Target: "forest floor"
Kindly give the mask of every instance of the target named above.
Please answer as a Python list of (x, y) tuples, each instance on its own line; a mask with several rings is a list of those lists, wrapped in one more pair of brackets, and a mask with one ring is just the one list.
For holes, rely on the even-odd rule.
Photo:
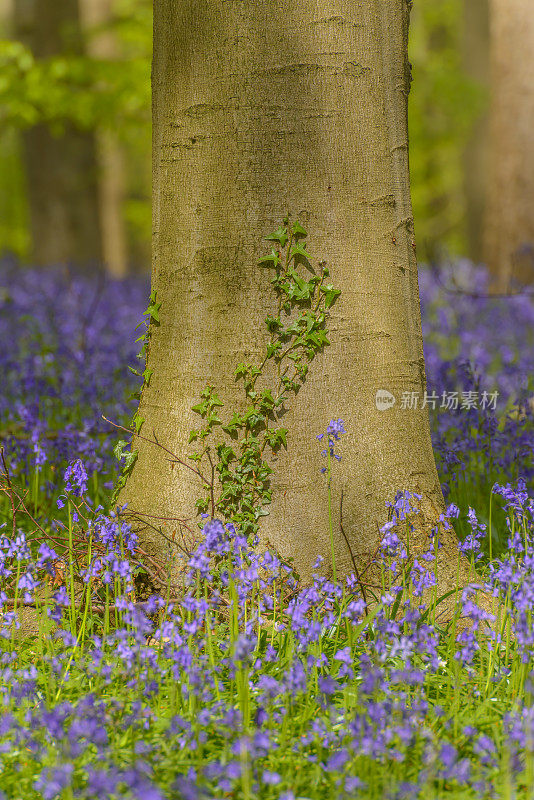
[[(0, 672), (0, 800), (69, 800), (80, 798), (317, 800), (321, 798), (534, 798), (534, 714), (532, 605), (534, 597), (534, 413), (534, 303), (532, 297), (490, 298), (485, 271), (464, 261), (440, 271), (421, 270), (420, 281), (427, 375), (434, 448), (448, 510), (443, 524), (454, 524), (460, 544), (500, 606), (496, 639), (482, 630), (484, 614), (466, 593), (459, 592), (458, 612), (473, 620), (472, 628), (458, 633), (456, 620), (440, 624), (438, 599), (421, 606), (421, 591), (433, 586), (434, 537), (425, 558), (416, 563), (386, 528), (381, 552), (383, 587), (370, 613), (355, 575), (337, 583), (317, 576), (312, 587), (301, 587), (289, 568), (271, 554), (254, 554), (238, 530), (215, 519), (205, 523), (202, 542), (189, 561), (187, 593), (173, 601), (167, 593), (136, 602), (137, 543), (135, 533), (112, 511), (111, 494), (129, 450), (102, 416), (128, 427), (141, 379), (126, 368), (138, 369), (139, 325), (149, 294), (148, 279), (132, 278), (122, 282), (0, 266), (0, 373), (3, 379), (0, 400)], [(393, 520), (403, 529), (417, 511), (417, 498), (403, 493), (393, 500)], [(39, 635), (28, 632), (37, 617)]]

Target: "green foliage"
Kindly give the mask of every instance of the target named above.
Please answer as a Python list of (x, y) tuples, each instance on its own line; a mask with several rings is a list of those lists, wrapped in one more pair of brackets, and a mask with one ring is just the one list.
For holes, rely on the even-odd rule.
[(152, 39), (152, 8), (149, 0), (115, 0), (113, 17), (108, 25), (84, 32), (87, 43), (92, 36), (110, 30), (116, 35), (118, 56), (114, 59), (105, 59), (64, 52), (49, 58), (37, 59), (26, 45), (19, 41), (0, 39), (0, 152), (6, 153), (5, 159), (0, 154), (0, 207), (7, 206), (0, 225), (0, 251), (8, 249), (23, 257), (29, 252), (28, 217), (23, 177), (23, 163), (18, 141), (20, 132), (36, 124), (47, 124), (54, 135), (61, 136), (67, 123), (89, 131), (111, 130), (121, 143), (128, 166), (128, 189), (124, 212), (134, 260), (147, 262), (151, 231), (150, 186), (151, 107), (150, 66)]
[[(283, 226), (265, 239), (277, 244), (268, 255), (259, 260), (260, 266), (276, 271), (271, 281), (278, 298), (278, 312), (276, 317), (266, 316), (265, 323), (270, 336), (263, 362), (258, 367), (248, 363), (238, 363), (234, 379), (242, 381), (248, 408), (242, 415), (236, 412), (225, 425), (215, 409), (224, 405), (210, 384), (201, 393), (201, 401), (191, 409), (205, 421), (204, 427), (191, 431), (188, 442), (198, 441), (203, 447), (188, 457), (199, 465), (207, 458), (211, 468), (211, 479), (202, 477), (206, 494), (196, 501), (197, 513), (206, 513), (211, 506), (211, 519), (218, 513), (239, 526), (246, 537), (254, 536), (258, 528), (258, 519), (270, 513), (263, 507), (270, 503), (269, 477), (273, 470), (262, 456), (267, 446), (275, 454), (282, 446), (287, 449), (287, 428), (269, 426), (277, 421), (277, 414), (287, 399), (288, 391), (297, 394), (307, 374), (309, 364), (323, 347), (329, 344), (325, 330), (328, 309), (341, 293), (331, 284), (323, 284), (330, 271), (322, 261), (319, 272), (308, 281), (300, 277), (297, 271), (299, 264), (304, 263), (309, 266), (309, 257), (304, 244), (307, 233), (297, 220), (291, 227), (287, 217)], [(258, 390), (256, 383), (269, 359), (276, 365), (278, 385), (272, 389)], [(210, 446), (204, 443), (217, 425), (234, 441), (234, 447), (222, 442), (216, 446), (217, 463), (213, 465)], [(217, 503), (214, 496), (214, 472), (218, 473), (221, 490)], [(289, 316), (294, 308), (299, 309), (299, 315), (285, 324), (281, 317), (282, 310)]]
[(150, 4), (145, 0), (118, 0), (113, 18), (106, 26), (86, 32), (86, 40), (105, 31), (111, 31), (116, 35), (118, 55), (116, 59), (106, 59), (66, 52), (47, 58), (36, 58), (28, 47), (20, 41), (0, 40), (0, 121), (3, 127), (10, 126), (20, 129), (40, 123), (49, 124), (59, 135), (66, 121), (82, 129), (111, 128), (120, 135), (125, 126), (132, 125), (136, 128), (150, 123), (150, 83), (151, 21)]
[[(122, 140), (128, 166), (128, 193), (124, 213), (135, 261), (147, 261), (151, 229), (149, 190), (150, 180), (150, 70), (152, 26), (152, 10), (150, 0), (115, 0), (113, 21), (105, 27), (116, 34), (120, 56), (115, 60), (106, 61), (63, 53), (53, 58), (37, 61), (23, 43), (0, 40), (0, 173), (3, 179), (0, 189), (0, 208), (6, 208), (0, 220), (0, 251), (7, 248), (21, 255), (27, 254), (29, 245), (27, 208), (20, 152), (13, 133), (38, 122), (46, 122), (59, 135), (67, 120), (89, 130), (109, 128)], [(462, 154), (466, 138), (474, 121), (486, 103), (485, 92), (466, 77), (462, 63), (461, 44), (463, 18), (461, 0), (434, 0), (414, 3), (410, 39), (410, 58), (413, 65), (413, 82), (409, 102), (410, 156), (412, 195), (419, 253), (424, 259), (433, 255), (438, 247), (446, 247), (453, 255), (465, 252), (465, 207), (462, 170)], [(286, 243), (277, 239), (277, 231), (271, 240), (284, 247)], [(86, 32), (86, 40), (102, 31)]]

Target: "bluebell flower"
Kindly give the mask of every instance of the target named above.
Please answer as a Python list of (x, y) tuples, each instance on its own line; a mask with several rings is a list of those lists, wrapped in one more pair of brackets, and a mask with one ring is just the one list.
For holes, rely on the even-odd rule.
[(88, 483), (88, 476), (84, 465), (80, 459), (78, 459), (68, 467), (64, 474), (65, 486), (66, 490), (76, 496), (81, 496), (86, 492)]

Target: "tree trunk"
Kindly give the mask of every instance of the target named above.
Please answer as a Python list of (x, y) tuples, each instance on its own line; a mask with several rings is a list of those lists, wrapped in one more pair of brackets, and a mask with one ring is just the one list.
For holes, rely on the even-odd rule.
[[(96, 131), (96, 141), (99, 171), (98, 183), (100, 222), (102, 237), (103, 262), (111, 275), (117, 278), (123, 278), (128, 273), (128, 260), (126, 234), (124, 222), (123, 209), (125, 194), (125, 167), (123, 153), (114, 133), (109, 130)], [(81, 0), (80, 8), (84, 30), (88, 36), (87, 49), (92, 58), (111, 60), (117, 58), (117, 42), (112, 30), (106, 27), (112, 20), (113, 5), (112, 0)]]
[[(256, 264), (267, 248), (261, 238), (272, 232), (288, 212), (307, 228), (312, 256), (325, 259), (341, 295), (330, 311), (329, 346), (314, 359), (300, 393), (290, 398), (282, 424), (288, 428), (288, 449), (271, 458), (273, 501), (261, 523), (261, 542), (270, 541), (285, 558), (292, 557), (303, 580), (309, 580), (317, 554), (331, 561), (326, 479), (319, 469), (325, 464), (317, 438), (332, 418), (343, 418), (347, 433), (338, 444), (343, 461), (334, 463), (332, 487), (337, 576), (353, 571), (351, 556), (339, 529), (340, 492), (343, 487), (343, 527), (360, 567), (378, 545), (378, 529), (387, 519), (385, 504), (401, 488), (421, 493), (424, 525), (412, 536), (412, 547), (427, 546), (429, 530), (444, 506), (431, 445), (428, 410), (421, 408), (425, 379), (413, 221), (410, 198), (406, 109), (410, 78), (407, 56), (408, 3), (403, 0), (336, 0), (319, 6), (310, 0), (272, 3), (156, 0), (153, 76), (153, 287), (161, 304), (159, 326), (151, 326), (149, 365), (154, 372), (140, 404), (144, 436), (155, 434), (161, 443), (187, 461), (189, 430), (199, 427), (199, 417), (191, 411), (207, 382), (214, 385), (225, 405), (224, 420), (246, 407), (233, 375), (238, 361), (260, 362), (267, 340), (264, 318), (278, 309), (269, 272)], [(192, 472), (169, 464), (167, 452), (135, 438), (138, 460), (120, 499), (156, 526), (162, 525), (163, 537), (147, 525), (142, 538), (155, 557), (170, 559), (178, 524), (153, 518), (189, 516), (195, 529), (194, 501), (204, 493)], [(440, 552), (440, 591), (456, 585), (457, 553), (454, 536), (444, 534), (445, 547)], [(386, 411), (377, 410), (375, 397), (381, 388), (393, 393), (397, 403)], [(400, 407), (403, 392), (418, 392), (419, 408), (411, 410)], [(466, 563), (461, 561), (460, 580), (466, 579)]]
[(531, 284), (534, 278), (534, 143), (532, 131), (534, 119), (534, 83), (532, 79), (534, 44), (534, 18), (531, 0), (490, 0), (491, 72), (492, 99), (491, 108), (491, 150), (489, 184), (488, 211), (486, 218), (485, 241), (486, 259), (501, 289), (508, 287), (512, 279)]
[[(100, 261), (102, 256), (97, 191), (97, 169), (94, 137), (92, 133), (80, 131), (72, 124), (66, 123), (61, 133), (52, 133), (46, 124), (38, 124), (23, 133), (23, 148), (29, 201), (32, 248), (31, 263), (42, 265), (72, 263), (88, 266)], [(46, 58), (66, 52), (81, 53), (83, 49), (79, 20), (77, 0), (15, 0), (15, 35), (30, 47), (36, 58)]]
[[(477, 118), (474, 123), (463, 153), (464, 188), (466, 204), (466, 226), (468, 245), (468, 255), (475, 263), (481, 263), (484, 257), (483, 242), (484, 219), (488, 186), (489, 150), (489, 114), (485, 109)], [(488, 0), (463, 0), (463, 23), (464, 33), (463, 40), (464, 64), (468, 76), (489, 93), (489, 70), (490, 66), (489, 49), (490, 45), (489, 34), (489, 11)]]

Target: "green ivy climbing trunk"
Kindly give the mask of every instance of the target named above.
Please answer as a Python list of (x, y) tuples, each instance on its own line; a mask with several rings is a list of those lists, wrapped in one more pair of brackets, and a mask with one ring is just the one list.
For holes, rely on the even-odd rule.
[[(256, 264), (268, 249), (262, 238), (276, 228), (288, 212), (308, 230), (308, 249), (314, 258), (327, 260), (333, 284), (342, 290), (328, 322), (330, 345), (313, 360), (301, 391), (289, 400), (282, 424), (288, 428), (287, 448), (271, 459), (273, 500), (259, 530), (308, 579), (318, 553), (330, 562), (326, 477), (321, 474), (323, 443), (316, 440), (332, 418), (342, 418), (347, 432), (338, 443), (343, 461), (333, 463), (334, 533), (338, 576), (353, 570), (351, 557), (339, 528), (340, 492), (343, 487), (343, 527), (356, 557), (362, 565), (378, 544), (378, 529), (387, 519), (385, 503), (403, 488), (421, 493), (424, 524), (411, 543), (426, 547), (428, 530), (444, 507), (430, 440), (428, 408), (422, 408), (425, 380), (414, 233), (409, 184), (407, 118), (410, 72), (407, 56), (409, 5), (405, 0), (338, 0), (322, 2), (156, 0), (154, 10), (153, 111), (153, 287), (160, 302), (160, 325), (151, 325), (149, 368), (154, 371), (141, 399), (142, 436), (153, 437), (187, 462), (189, 430), (199, 427), (199, 417), (191, 411), (206, 383), (212, 383), (226, 406), (218, 412), (225, 422), (234, 410), (244, 411), (242, 387), (233, 380), (237, 362), (260, 363), (268, 338), (263, 318), (276, 312), (278, 302), (270, 284), (272, 273)], [(154, 557), (169, 561), (182, 526), (171, 518), (186, 518), (197, 533), (194, 501), (204, 493), (196, 477), (155, 446), (135, 438), (139, 457), (120, 499), (146, 520), (142, 539)], [(440, 553), (440, 586), (455, 585), (458, 556), (453, 535)], [(380, 389), (393, 394), (395, 405), (378, 410), (375, 397)], [(418, 398), (418, 408), (403, 408), (403, 393)]]

